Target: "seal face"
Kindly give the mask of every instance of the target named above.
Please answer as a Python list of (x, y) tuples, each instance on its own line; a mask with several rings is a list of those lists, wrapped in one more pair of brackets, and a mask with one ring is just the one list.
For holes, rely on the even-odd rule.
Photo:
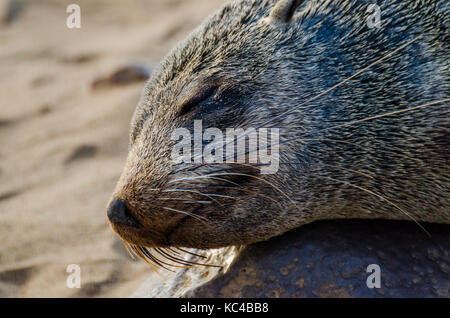
[[(399, 0), (386, 2), (380, 9), (383, 17), (380, 28), (368, 27), (367, 1), (351, 0), (325, 1), (243, 0), (229, 3), (205, 22), (163, 60), (160, 68), (147, 83), (132, 120), (128, 158), (108, 209), (108, 219), (120, 237), (134, 246), (153, 247), (190, 247), (203, 249), (246, 244), (264, 240), (315, 220), (347, 218), (378, 218), (450, 223), (449, 124), (449, 94), (448, 1), (435, 1), (425, 4), (421, 1)], [(280, 132), (279, 151), (279, 170), (272, 174), (260, 174), (260, 165), (250, 164), (193, 162), (176, 164), (170, 157), (177, 141), (171, 139), (172, 132), (180, 127), (193, 131), (196, 121), (201, 121), (204, 129), (213, 127), (225, 132), (228, 128), (278, 128)]]

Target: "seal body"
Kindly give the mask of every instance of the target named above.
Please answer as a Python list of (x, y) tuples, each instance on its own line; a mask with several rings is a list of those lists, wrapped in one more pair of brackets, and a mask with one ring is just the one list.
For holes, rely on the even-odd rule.
[[(449, 154), (450, 147), (449, 68), (449, 1), (386, 0), (380, 6), (381, 17), (379, 27), (370, 26), (369, 2), (361, 0), (313, 1), (242, 0), (230, 2), (207, 20), (165, 58), (146, 86), (132, 120), (128, 159), (108, 209), (108, 216), (115, 231), (132, 246), (149, 247), (189, 247), (203, 249), (247, 244), (265, 240), (316, 220), (351, 218), (409, 220), (419, 222), (450, 223), (450, 195)], [(175, 163), (170, 156), (177, 141), (171, 139), (172, 132), (178, 128), (193, 129), (195, 120), (202, 120), (203, 128), (214, 127), (224, 131), (228, 128), (266, 127), (280, 129), (279, 169), (276, 173), (262, 175), (255, 165), (241, 165), (229, 163)]]

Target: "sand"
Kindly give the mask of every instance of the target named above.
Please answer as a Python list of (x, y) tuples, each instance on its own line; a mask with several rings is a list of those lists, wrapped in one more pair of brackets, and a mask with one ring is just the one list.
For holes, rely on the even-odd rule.
[[(129, 297), (152, 273), (151, 268), (141, 260), (132, 261), (107, 222), (105, 208), (122, 169), (127, 152), (129, 122), (145, 82), (140, 81), (124, 85), (92, 89), (92, 81), (127, 65), (141, 65), (151, 70), (174, 45), (181, 40), (205, 18), (222, 4), (225, 0), (146, 0), (124, 1), (115, 0), (75, 1), (81, 8), (81, 29), (68, 29), (66, 25), (66, 6), (74, 1), (49, 0), (31, 1), (12, 1), (20, 5), (5, 19), (5, 8), (9, 1), (0, 1), (0, 75), (0, 297)], [(68, 276), (66, 269), (69, 264), (78, 264), (81, 269), (81, 288), (69, 288), (66, 283)], [(163, 279), (155, 274), (155, 281)]]

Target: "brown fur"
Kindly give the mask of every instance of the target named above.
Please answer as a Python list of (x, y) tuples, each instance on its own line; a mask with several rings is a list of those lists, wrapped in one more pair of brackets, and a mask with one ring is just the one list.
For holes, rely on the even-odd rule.
[[(448, 33), (449, 21), (447, 1), (386, 1), (382, 6), (382, 28), (369, 29), (366, 24), (368, 0), (312, 1), (242, 0), (229, 3), (204, 23), (166, 57), (145, 88), (133, 118), (128, 159), (113, 197), (124, 201), (129, 217), (136, 221), (136, 226), (112, 222), (114, 230), (124, 239), (137, 246), (212, 248), (262, 241), (318, 219), (363, 218), (403, 219), (424, 222), (450, 223), (449, 124), (449, 62)], [(171, 131), (179, 127), (192, 128), (194, 119), (200, 119), (209, 127), (257, 127), (269, 121), (265, 127), (279, 127), (281, 132), (280, 172), (270, 175), (260, 175), (257, 168), (230, 164), (204, 165), (176, 165), (171, 160), (171, 152), (175, 142), (170, 140)], [(415, 42), (323, 96), (304, 103), (415, 38)], [(180, 109), (208, 85), (218, 86), (217, 92), (186, 114), (180, 115)], [(183, 177), (204, 176), (217, 169), (225, 169), (219, 179), (207, 178), (172, 182)], [(446, 99), (426, 107), (365, 121), (364, 119)], [(206, 221), (174, 211), (189, 212), (207, 219)], [(360, 120), (357, 124), (340, 125)]]

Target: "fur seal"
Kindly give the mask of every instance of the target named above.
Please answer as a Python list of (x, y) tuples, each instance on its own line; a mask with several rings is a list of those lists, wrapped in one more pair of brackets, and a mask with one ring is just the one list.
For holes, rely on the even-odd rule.
[[(420, 222), (450, 223), (450, 187), (449, 156), (450, 152), (449, 63), (449, 2), (442, 0), (429, 2), (409, 0), (385, 1), (381, 6), (381, 27), (368, 27), (368, 0), (241, 0), (228, 3), (168, 54), (146, 85), (132, 119), (128, 158), (107, 210), (109, 220), (114, 230), (135, 253), (161, 266), (171, 261), (183, 264), (177, 254), (183, 248), (205, 249), (243, 245), (266, 240), (316, 220), (353, 218), (411, 220), (421, 226)], [(176, 128), (192, 129), (195, 120), (202, 120), (203, 127), (216, 127), (224, 131), (229, 127), (278, 127), (280, 132), (278, 173), (262, 175), (256, 165), (224, 163), (174, 163), (170, 156), (176, 142), (169, 137)]]

